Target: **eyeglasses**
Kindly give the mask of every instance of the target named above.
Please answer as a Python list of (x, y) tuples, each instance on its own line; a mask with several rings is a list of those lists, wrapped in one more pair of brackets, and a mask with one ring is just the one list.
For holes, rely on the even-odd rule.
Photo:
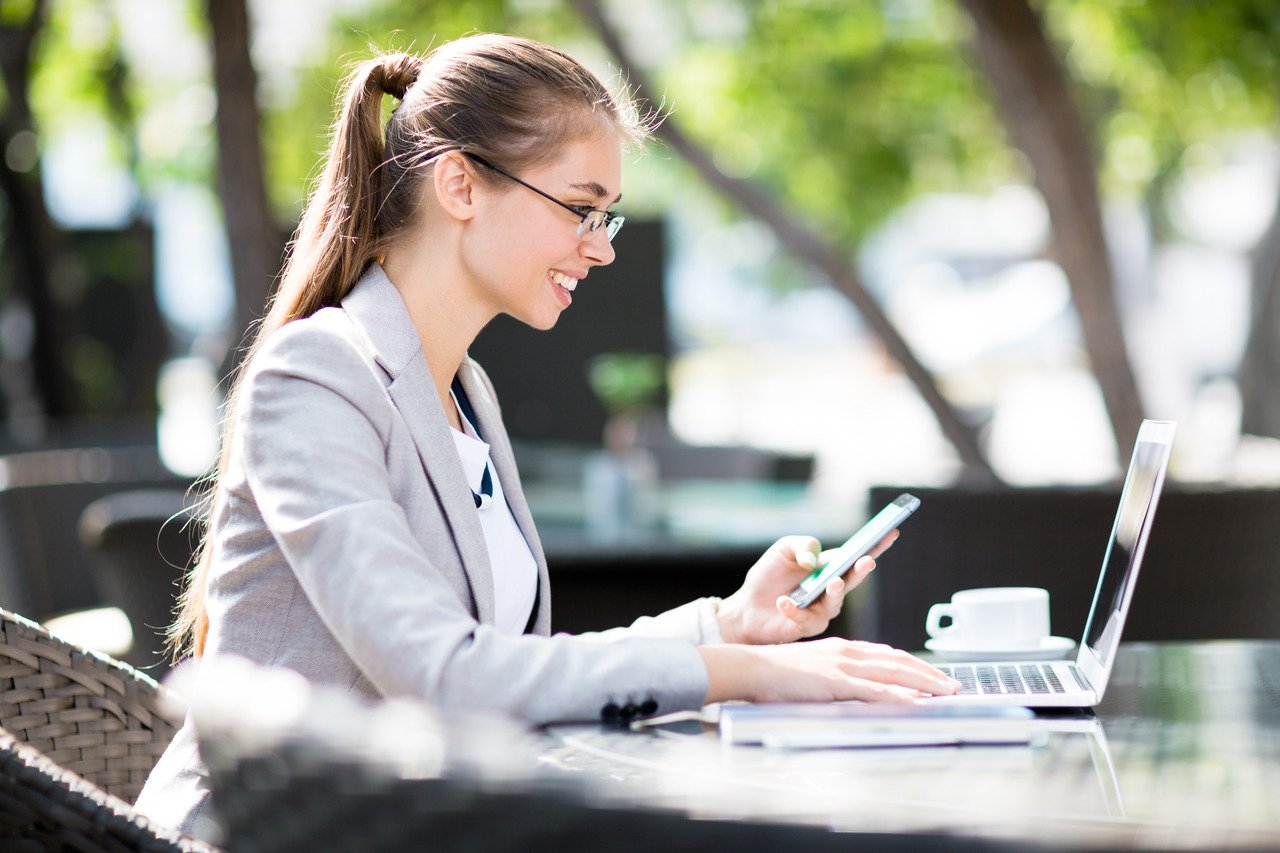
[(466, 152), (461, 152), (468, 158), (510, 179), (576, 215), (582, 219), (575, 232), (580, 241), (604, 227), (607, 238), (611, 242), (624, 224), (625, 218), (609, 211), (583, 206), (570, 205), (559, 200), (551, 195), (487, 161), (480, 156)]

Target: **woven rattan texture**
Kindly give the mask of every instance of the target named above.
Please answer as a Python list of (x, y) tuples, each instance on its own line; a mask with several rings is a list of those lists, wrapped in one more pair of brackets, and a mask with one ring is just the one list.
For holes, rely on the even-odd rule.
[(213, 849), (156, 827), (134, 812), (129, 804), (53, 763), (37, 751), (17, 741), (7, 732), (0, 730), (0, 850), (11, 851), (208, 851)]
[(115, 796), (132, 803), (177, 728), (162, 705), (162, 688), (151, 678), (123, 664), (61, 640), (37, 624), (0, 609), (0, 726), (59, 766), (79, 775)]

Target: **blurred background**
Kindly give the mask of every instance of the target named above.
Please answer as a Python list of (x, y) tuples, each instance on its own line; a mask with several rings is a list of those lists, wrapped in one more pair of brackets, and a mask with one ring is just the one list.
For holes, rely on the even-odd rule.
[(666, 118), (648, 150), (627, 155), (617, 263), (587, 280), (556, 330), (542, 335), (498, 319), (473, 350), (494, 378), (548, 546), (563, 559), (637, 531), (752, 546), (778, 532), (847, 536), (875, 483), (1114, 484), (1143, 416), (1179, 421), (1173, 479), (1253, 488), (1280, 482), (1280, 16), (1269, 1), (883, 0), (862, 3), (735, 0), (448, 0), (3, 0), (0, 4), (0, 453), (154, 444), (167, 474), (189, 483), (213, 462), (221, 397), (245, 331), (261, 313), (325, 147), (338, 84), (348, 66), (375, 48), (423, 50), (468, 32), (501, 30), (565, 48), (605, 78), (627, 81)]

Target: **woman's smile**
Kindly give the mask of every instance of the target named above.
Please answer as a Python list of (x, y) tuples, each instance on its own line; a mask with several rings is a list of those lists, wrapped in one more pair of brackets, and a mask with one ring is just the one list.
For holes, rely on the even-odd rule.
[(557, 296), (564, 306), (567, 307), (572, 303), (572, 292), (576, 289), (579, 279), (570, 276), (557, 270), (550, 270), (549, 277)]

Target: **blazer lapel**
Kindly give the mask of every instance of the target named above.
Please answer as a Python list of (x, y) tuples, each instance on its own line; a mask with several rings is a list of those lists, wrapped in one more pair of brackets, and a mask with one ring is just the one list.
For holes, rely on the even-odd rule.
[(468, 357), (462, 364), (458, 375), (474, 410), (479, 431), (490, 448), (490, 456), (515, 520), (536, 560), (539, 576), (538, 601), (532, 627), (534, 633), (549, 635), (551, 626), (550, 607), (551, 595), (549, 577), (545, 556), (534, 522), (521, 486), (512, 448), (495, 399), (478, 365)]
[(442, 507), (471, 590), (479, 622), (494, 625), (495, 618), (493, 578), (485, 540), (452, 435), (421, 348), (421, 342), (399, 294), (380, 266), (374, 263), (341, 304), (364, 335), (376, 360), (392, 379), (387, 392), (406, 422), (427, 478)]

